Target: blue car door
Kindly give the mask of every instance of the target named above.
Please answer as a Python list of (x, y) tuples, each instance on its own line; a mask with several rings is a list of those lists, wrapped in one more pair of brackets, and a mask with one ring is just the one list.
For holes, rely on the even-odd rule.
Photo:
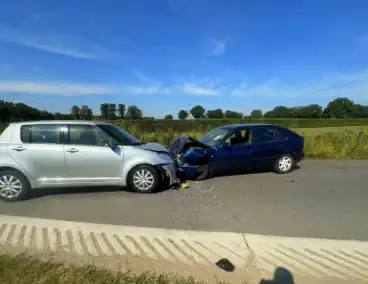
[(219, 148), (213, 161), (212, 167), (214, 174), (233, 174), (241, 172), (251, 168), (252, 154), (252, 146), (249, 140), (245, 141), (241, 139), (235, 143), (227, 144)]
[(272, 126), (265, 127), (260, 127), (254, 128), (253, 135), (252, 168), (266, 168), (272, 166), (276, 161), (283, 153), (287, 152), (287, 143), (285, 143), (287, 138), (283, 133), (276, 128)]

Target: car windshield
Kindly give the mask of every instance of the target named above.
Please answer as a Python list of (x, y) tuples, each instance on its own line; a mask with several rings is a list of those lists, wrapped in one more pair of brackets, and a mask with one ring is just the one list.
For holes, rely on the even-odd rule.
[(106, 125), (100, 124), (102, 125), (97, 125), (97, 126), (115, 140), (115, 142), (119, 145), (124, 145), (129, 146), (136, 145), (140, 145), (143, 143), (142, 142), (122, 129), (116, 126), (112, 125)]
[(228, 136), (231, 132), (229, 129), (223, 128), (217, 128), (213, 130), (204, 135), (200, 140), (203, 143), (207, 145), (212, 147), (215, 146), (219, 146)]

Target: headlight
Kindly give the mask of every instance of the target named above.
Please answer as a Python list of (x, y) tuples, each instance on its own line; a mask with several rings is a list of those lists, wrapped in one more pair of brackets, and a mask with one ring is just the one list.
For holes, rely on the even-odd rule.
[(169, 161), (172, 161), (172, 157), (168, 154), (164, 153), (158, 153), (158, 154), (160, 157), (161, 158), (165, 159)]

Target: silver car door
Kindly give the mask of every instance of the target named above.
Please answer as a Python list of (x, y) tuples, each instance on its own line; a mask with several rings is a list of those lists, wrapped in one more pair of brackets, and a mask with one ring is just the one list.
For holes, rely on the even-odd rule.
[(103, 183), (120, 183), (122, 179), (122, 169), (123, 155), (122, 151), (114, 151), (108, 146), (102, 144), (99, 134), (99, 130), (95, 126), (86, 124), (70, 124), (68, 127), (68, 141), (64, 149), (69, 181), (71, 183), (86, 184)]
[(64, 182), (67, 177), (67, 173), (63, 150), (63, 146), (60, 142), (61, 136), (61, 126), (54, 124), (30, 124), (19, 126), (15, 134), (14, 133), (8, 146), (8, 151), (11, 156), (17, 163), (21, 167), (41, 186), (48, 186), (52, 184), (59, 184)]

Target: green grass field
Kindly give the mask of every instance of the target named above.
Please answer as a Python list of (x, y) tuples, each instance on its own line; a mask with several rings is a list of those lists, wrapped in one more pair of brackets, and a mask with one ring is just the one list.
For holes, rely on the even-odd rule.
[(331, 127), (311, 128), (301, 128), (291, 129), (299, 133), (307, 135), (314, 135), (323, 133), (334, 132), (338, 132), (340, 133), (346, 131), (360, 132), (361, 131), (366, 132), (368, 129), (368, 127), (360, 126), (350, 126), (346, 127)]

